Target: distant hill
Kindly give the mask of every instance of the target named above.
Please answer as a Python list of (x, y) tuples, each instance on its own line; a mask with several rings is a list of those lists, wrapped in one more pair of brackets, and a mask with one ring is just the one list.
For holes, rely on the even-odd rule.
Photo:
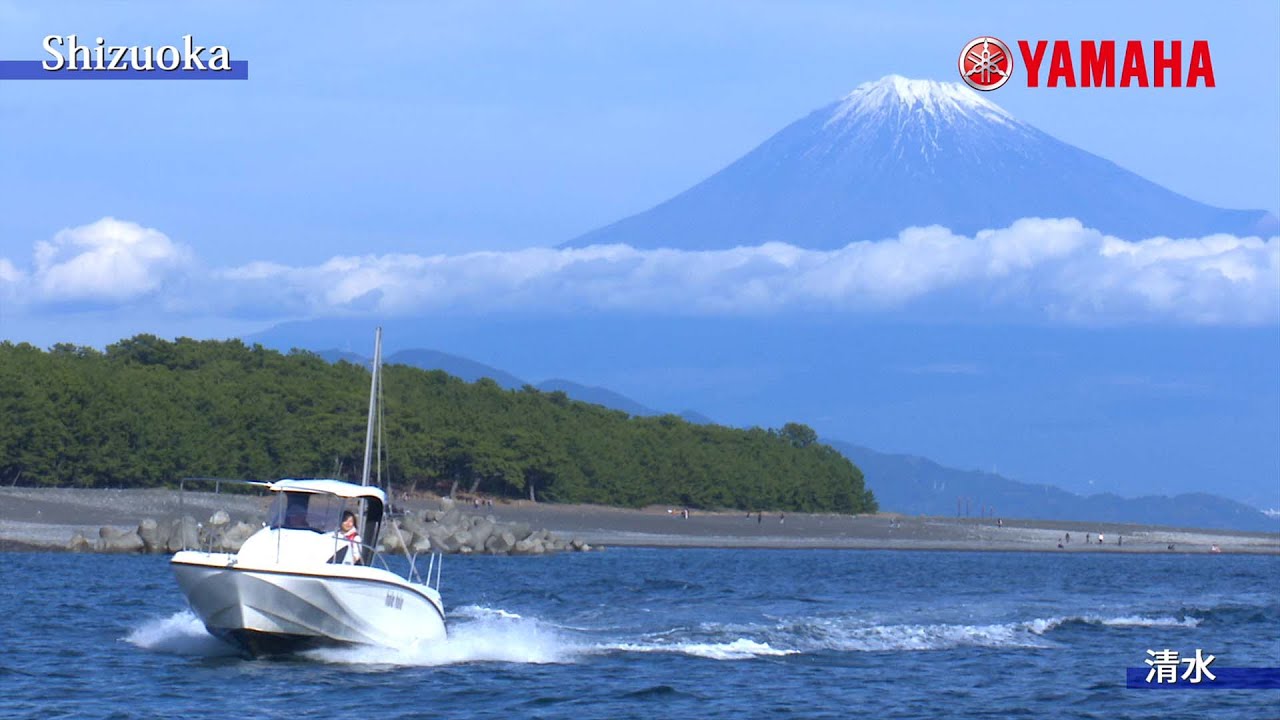
[[(165, 340), (141, 334), (109, 345), (105, 351), (63, 343), (46, 352), (27, 344), (0, 343), (0, 387), (16, 387), (31, 378), (24, 393), (0, 393), (0, 435), (0, 475), (10, 484), (93, 487), (161, 487), (192, 475), (230, 478), (355, 477), (365, 456), (368, 371), (348, 363), (331, 364), (311, 353), (284, 354), (238, 341)], [(639, 507), (652, 504), (852, 513), (874, 512), (875, 503), (856, 467), (795, 426), (776, 431), (697, 426), (670, 417), (636, 418), (533, 389), (503, 390), (492, 382), (467, 383), (446, 373), (391, 363), (386, 368), (385, 398), (395, 417), (382, 434), (397, 452), (379, 475), (395, 488), (430, 488), (436, 492), (482, 492), (514, 498)]]
[(491, 379), (505, 389), (519, 389), (529, 383), (504, 371), (467, 358), (434, 350), (420, 349), (411, 349), (397, 352), (384, 359), (385, 364), (401, 364), (428, 370), (440, 370), (468, 382), (473, 382), (486, 377)]
[(323, 359), (332, 364), (343, 361), (362, 366), (370, 367), (371, 359), (363, 356), (357, 353), (335, 349), (331, 349), (315, 352)]
[(1124, 498), (1109, 493), (1081, 496), (1053, 486), (1024, 483), (986, 472), (956, 470), (921, 457), (882, 453), (850, 443), (823, 439), (853, 462), (863, 471), (867, 486), (875, 493), (882, 511), (955, 517), (959, 500), (962, 512), (966, 499), (970, 516), (979, 516), (984, 508), (991, 508), (997, 517), (1132, 523), (1254, 531), (1280, 532), (1280, 520), (1244, 504), (1206, 493)]
[[(784, 374), (734, 402), (761, 418), (783, 407), (788, 418), (799, 422), (833, 412), (826, 399), (841, 398), (864, 411), (905, 424), (909, 418), (897, 414), (904, 398), (937, 397), (938, 375), (895, 370), (895, 364), (906, 364), (906, 350), (876, 355), (889, 345), (904, 347), (910, 331), (910, 351), (921, 357), (947, 357), (939, 348), (963, 344), (973, 348), (965, 358), (980, 367), (1003, 367), (1005, 349), (992, 331), (931, 328), (929, 333), (894, 326), (860, 327), (832, 323), (809, 328), (803, 336), (763, 322), (719, 320), (711, 322), (656, 320), (639, 332), (634, 325), (617, 325), (609, 318), (575, 325), (523, 317), (507, 322), (458, 319), (451, 325), (401, 325), (394, 336), (412, 344), (433, 337), (462, 346), (483, 348), (484, 356), (503, 357), (501, 344), (484, 345), (471, 338), (518, 338), (547, 364), (572, 370), (591, 342), (606, 345), (642, 366), (677, 365), (683, 357), (653, 350), (678, 346), (694, 358), (717, 352), (751, 352), (743, 338), (774, 353), (779, 363), (805, 371)], [(971, 515), (984, 503), (1004, 517), (1091, 518), (1280, 532), (1280, 517), (1269, 518), (1252, 506), (1276, 507), (1273, 491), (1253, 490), (1258, 499), (1250, 501), (1239, 483), (1235, 489), (1248, 504), (1193, 493), (1138, 500), (1107, 495), (1084, 497), (1051, 485), (1032, 485), (989, 473), (960, 471), (923, 458), (877, 452), (858, 445), (828, 441), (863, 469), (884, 510), (954, 516), (957, 497), (970, 497)], [(1035, 349), (1034, 357), (1054, 357), (1045, 371), (1072, 378), (1067, 369), (1104, 376), (1109, 366), (1101, 358), (1145, 358), (1156, 347), (1162, 357), (1193, 359), (1194, 367), (1217, 367), (1205, 346), (1254, 358), (1264, 400), (1273, 396), (1267, 371), (1274, 362), (1274, 331), (1244, 333), (1236, 330), (1206, 331), (1191, 337), (1156, 329), (1126, 328), (1080, 344), (1078, 330), (1045, 330), (1020, 338), (1022, 350)], [(1066, 393), (1030, 377), (1011, 384), (1006, 373), (964, 375), (971, 389), (1003, 407), (1015, 408), (1029, 396), (1081, 412), (1078, 401), (1101, 404), (1107, 399), (1128, 398), (1109, 411), (1109, 417), (1126, 412), (1131, 400), (1148, 402), (1138, 385), (1105, 385), (1084, 396), (1078, 384)], [(356, 336), (372, 323), (340, 320), (286, 324), (254, 339), (276, 347), (332, 347), (343, 337)], [(1165, 457), (1152, 457), (1140, 463), (1119, 456), (1120, 466), (1098, 466), (1093, 475), (1127, 497), (1142, 493), (1140, 479), (1163, 476), (1177, 470)], [(715, 394), (683, 389), (678, 393), (654, 386), (652, 407), (608, 390), (620, 403), (601, 393), (589, 401), (617, 409), (682, 407), (685, 402), (716, 406)], [(1259, 463), (1232, 465), (1234, 457), (1213, 459), (1215, 467), (1230, 468), (1222, 476), (1257, 475)], [(936, 406), (941, 416), (962, 417), (965, 409), (956, 402)], [(1274, 438), (1267, 419), (1250, 418), (1260, 437)], [(996, 423), (982, 434), (998, 436), (1018, 430), (1013, 425)], [(841, 350), (870, 334), (878, 340), (854, 353)], [(1073, 443), (1089, 438), (1068, 428), (1057, 435)], [(1063, 465), (1075, 476), (1090, 471), (1087, 462)], [(684, 419), (704, 425), (710, 418), (685, 411)], [(1152, 444), (1152, 451), (1178, 457), (1177, 450)], [(635, 341), (635, 337), (663, 337), (669, 342)], [(856, 428), (832, 436), (856, 437)], [(510, 374), (476, 363), (492, 374)], [(1230, 436), (1212, 436), (1231, 447)], [(574, 330), (573, 343), (566, 342), (566, 329)], [(677, 331), (665, 337), (662, 328), (673, 326)], [(930, 418), (913, 418), (913, 422), (928, 425)], [(1172, 376), (1184, 371), (1174, 368), (1165, 373)]]
[(550, 379), (537, 384), (537, 388), (545, 392), (561, 391), (574, 400), (596, 404), (612, 409), (622, 411), (634, 416), (650, 416), (662, 414), (627, 397), (606, 388), (587, 386), (562, 379)]
[(964, 85), (891, 76), (862, 85), (843, 98), (797, 120), (721, 171), (654, 207), (566, 242), (573, 247), (620, 243), (639, 248), (720, 249), (780, 242), (813, 249), (839, 249), (854, 241), (874, 241), (895, 236), (906, 227), (940, 225), (967, 236), (984, 229), (1004, 228), (1022, 217), (1077, 218), (1085, 225), (1122, 238), (1197, 237), (1219, 232), (1247, 235), (1277, 232), (1280, 222), (1264, 210), (1228, 210), (1200, 203), (1147, 180), (1103, 158), (1063, 142), (1023, 122)]
[(687, 409), (678, 413), (681, 418), (688, 422), (695, 424), (717, 424), (716, 421), (705, 415), (694, 410)]
[[(583, 385), (562, 379), (551, 379), (538, 384), (537, 388), (546, 392), (561, 391), (574, 400), (596, 404), (612, 409), (622, 411), (634, 416), (653, 416), (667, 414), (661, 411), (650, 408), (630, 398), (606, 388)], [(686, 409), (676, 414), (686, 421), (694, 424), (705, 425), (717, 424), (714, 420), (697, 411)]]

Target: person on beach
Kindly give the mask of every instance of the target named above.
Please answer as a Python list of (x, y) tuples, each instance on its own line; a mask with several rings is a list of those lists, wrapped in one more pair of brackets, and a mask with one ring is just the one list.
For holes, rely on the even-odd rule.
[(356, 527), (356, 519), (354, 513), (348, 510), (343, 512), (340, 528), (336, 535), (340, 540), (345, 541), (336, 553), (334, 562), (342, 564), (360, 564), (362, 539)]

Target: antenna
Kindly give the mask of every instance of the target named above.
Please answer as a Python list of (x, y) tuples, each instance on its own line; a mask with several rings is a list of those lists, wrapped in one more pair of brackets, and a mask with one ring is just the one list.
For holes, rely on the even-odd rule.
[(382, 327), (377, 327), (375, 338), (375, 348), (372, 371), (365, 453), (363, 462), (362, 479), (361, 484), (365, 486), (369, 485), (371, 469), (375, 419), (381, 362), (381, 351)]

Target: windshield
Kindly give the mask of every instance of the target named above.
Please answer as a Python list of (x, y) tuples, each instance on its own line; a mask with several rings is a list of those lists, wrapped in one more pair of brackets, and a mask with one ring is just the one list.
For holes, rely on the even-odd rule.
[(338, 529), (344, 504), (344, 499), (332, 495), (303, 492), (280, 492), (274, 500), (270, 512), (269, 527), (273, 529), (281, 528), (290, 529), (307, 529), (319, 532), (331, 532)]

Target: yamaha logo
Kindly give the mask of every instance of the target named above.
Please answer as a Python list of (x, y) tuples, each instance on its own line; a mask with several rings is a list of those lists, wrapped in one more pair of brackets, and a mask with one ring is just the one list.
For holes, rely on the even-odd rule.
[(1013, 60), (1009, 47), (1002, 41), (993, 37), (983, 36), (972, 40), (962, 48), (959, 59), (959, 70), (962, 78), (972, 88), (982, 91), (990, 91), (999, 88), (1010, 79), (1013, 69)]
[[(1081, 40), (1077, 42), (1018, 39), (1016, 43), (1026, 78), (1026, 87), (1071, 88), (1216, 87), (1216, 81), (1208, 40), (1154, 40), (1149, 43), (1139, 40)], [(1013, 76), (1014, 62), (1010, 46), (995, 37), (983, 36), (969, 41), (961, 51), (958, 62), (961, 78), (971, 87), (980, 91), (990, 91), (1002, 87)]]

